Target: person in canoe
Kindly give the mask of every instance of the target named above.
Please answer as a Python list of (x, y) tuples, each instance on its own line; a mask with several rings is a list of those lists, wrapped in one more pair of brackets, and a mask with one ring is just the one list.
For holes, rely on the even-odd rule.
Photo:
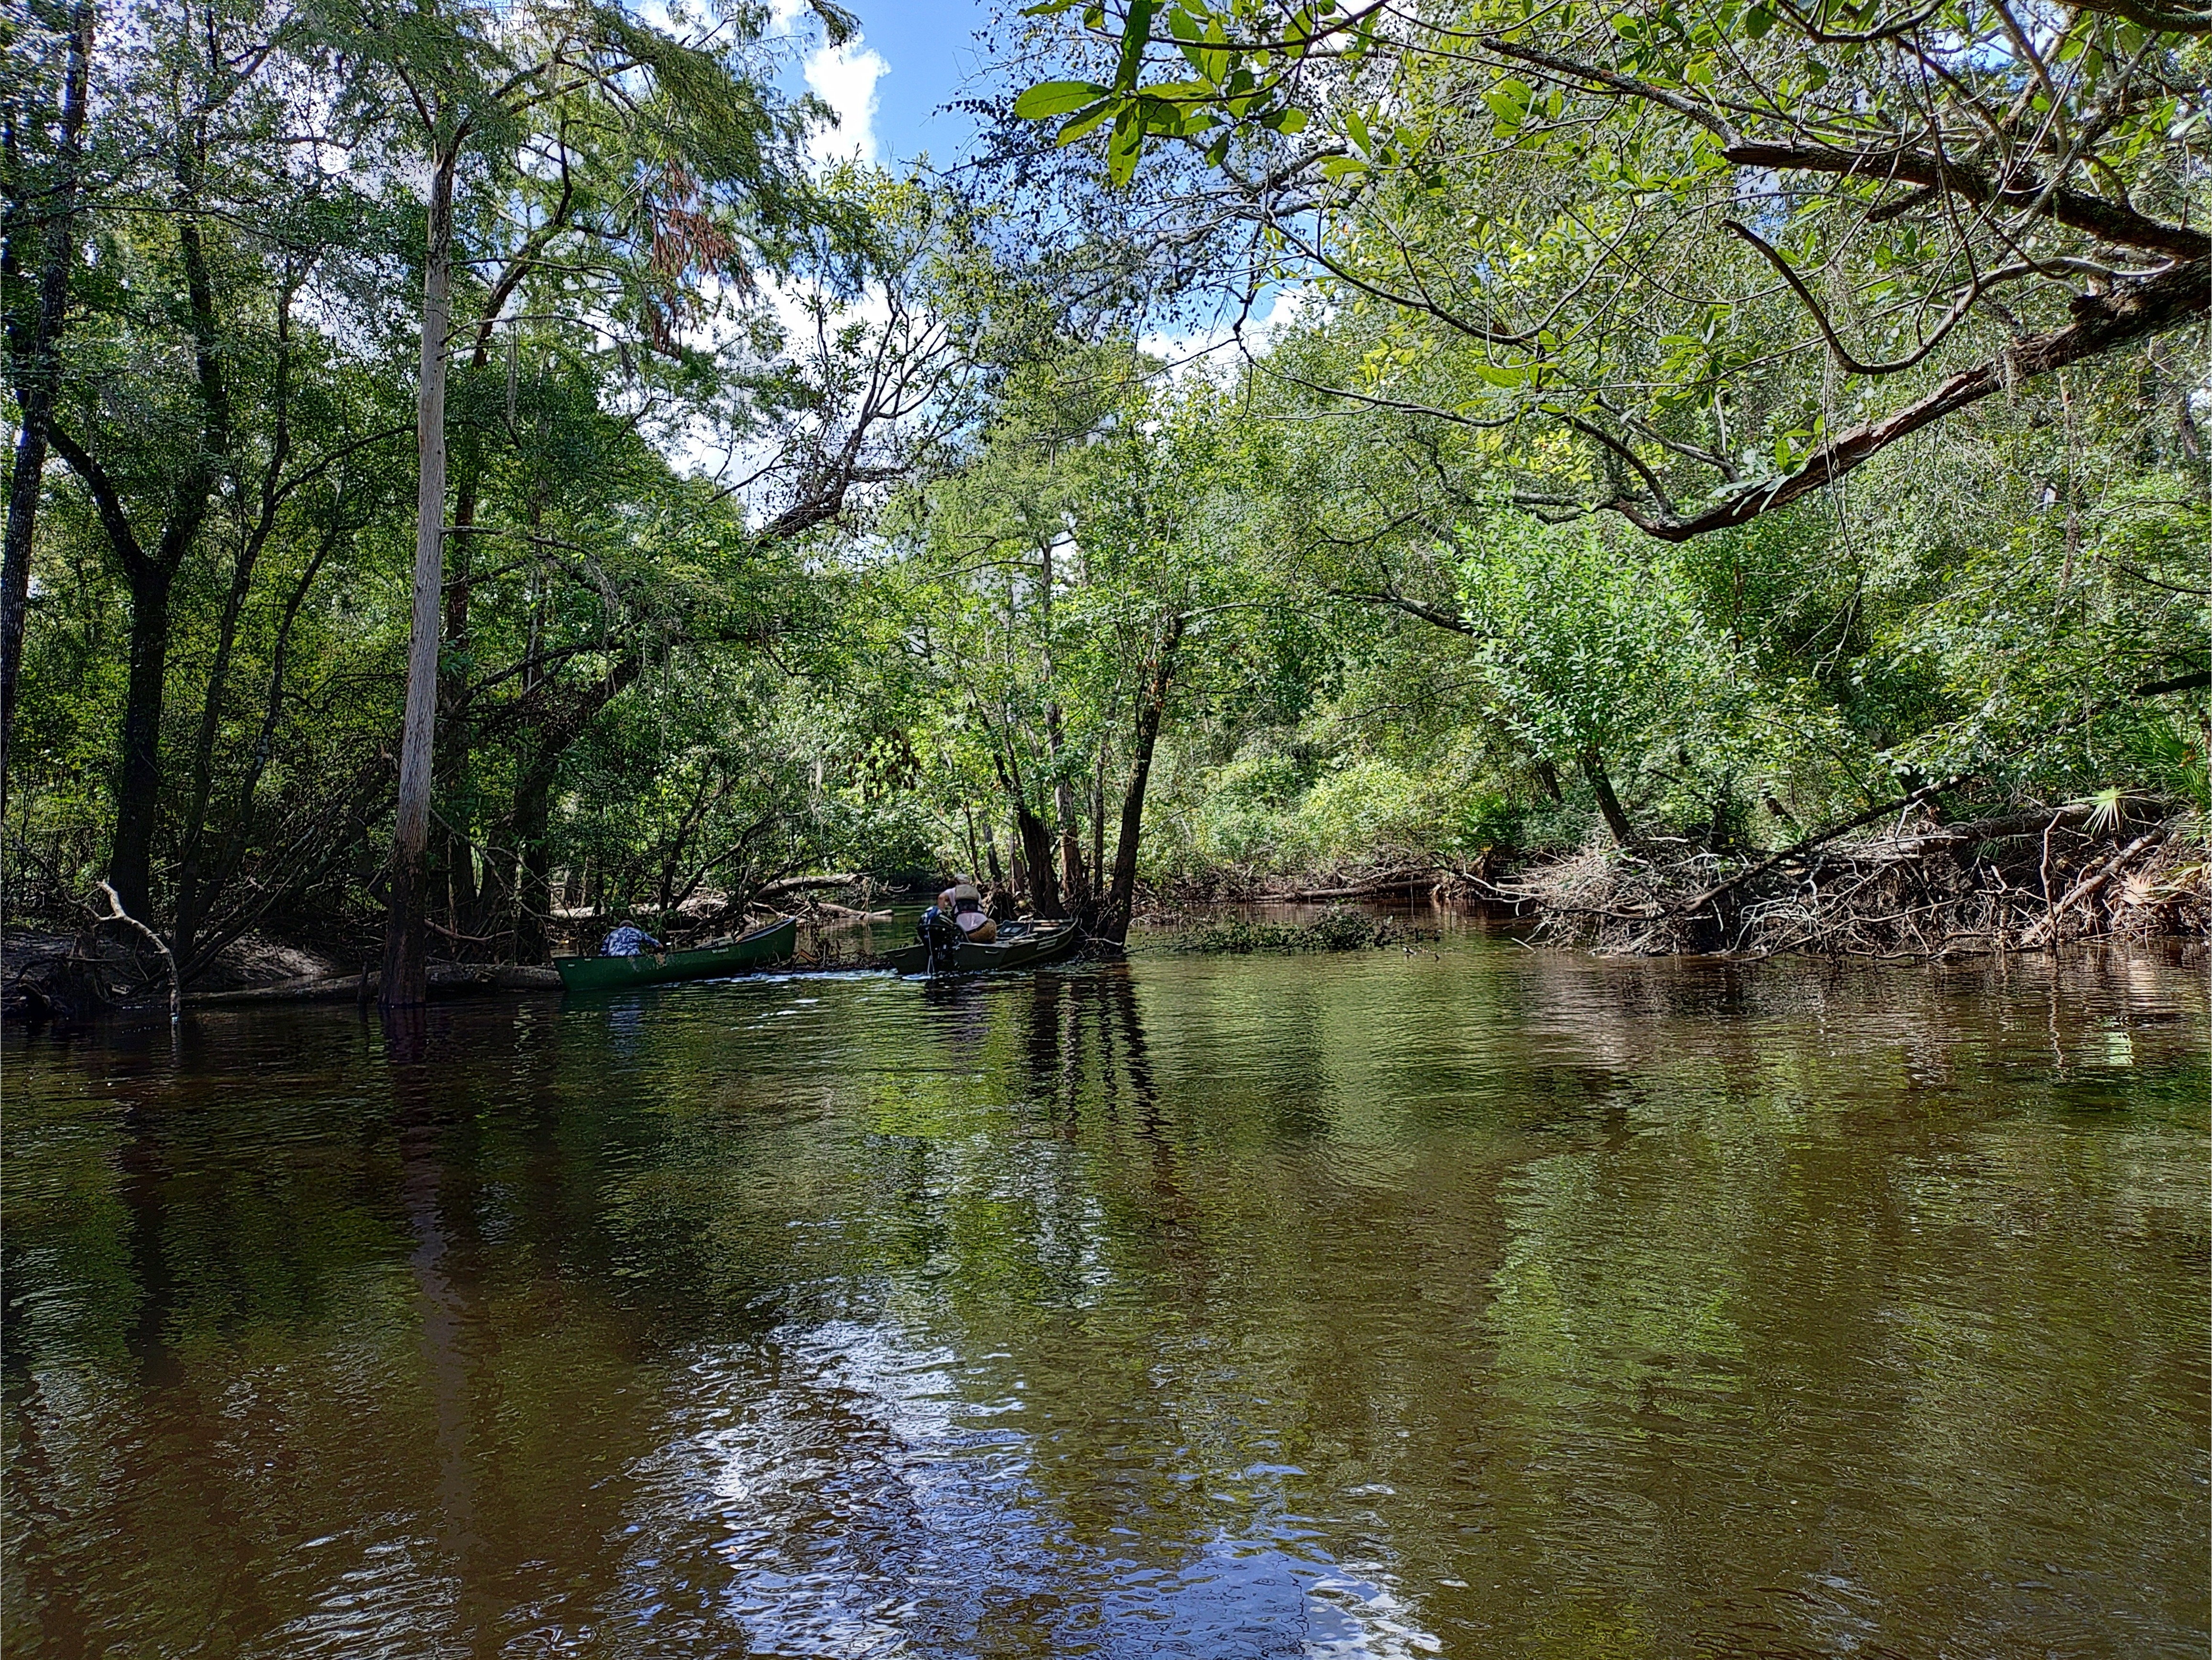
[(665, 945), (630, 921), (625, 921), (609, 933), (601, 942), (600, 955), (606, 958), (635, 957), (650, 951), (657, 954), (666, 951)]
[(975, 884), (962, 879), (939, 895), (938, 903), (940, 913), (954, 921), (964, 939), (979, 944), (994, 942), (997, 937), (997, 925), (986, 912), (981, 894)]

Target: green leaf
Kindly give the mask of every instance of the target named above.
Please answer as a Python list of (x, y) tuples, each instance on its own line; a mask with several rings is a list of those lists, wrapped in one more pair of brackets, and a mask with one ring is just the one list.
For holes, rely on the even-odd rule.
[(1158, 0), (1130, 0), (1115, 86), (1122, 90), (1134, 89), (1141, 70), (1145, 49), (1149, 41), (1151, 21), (1157, 9)]
[(1097, 102), (1075, 114), (1061, 125), (1056, 136), (1056, 144), (1064, 146), (1079, 141), (1092, 131), (1119, 107), (1115, 100), (1103, 97)]
[(1051, 81), (1031, 86), (1020, 94), (1014, 101), (1013, 112), (1018, 118), (1040, 119), (1065, 115), (1079, 109), (1104, 96), (1109, 88), (1094, 83), (1077, 81)]
[(1749, 40), (1756, 40), (1764, 38), (1771, 30), (1775, 21), (1772, 12), (1762, 7), (1755, 7), (1745, 15), (1743, 21), (1743, 32)]
[(1117, 187), (1127, 185), (1133, 178), (1142, 149), (1143, 130), (1134, 106), (1125, 104), (1117, 114), (1108, 147), (1108, 167), (1109, 181)]
[(1525, 119), (1532, 93), (1528, 84), (1516, 79), (1508, 79), (1481, 94), (1492, 113), (1496, 128), (1501, 137), (1509, 137), (1521, 126)]

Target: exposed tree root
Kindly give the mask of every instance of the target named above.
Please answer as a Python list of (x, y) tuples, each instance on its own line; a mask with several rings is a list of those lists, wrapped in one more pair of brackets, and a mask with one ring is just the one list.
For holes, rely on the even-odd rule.
[(1849, 841), (1817, 837), (1762, 860), (1732, 860), (1685, 842), (1654, 842), (1634, 852), (1594, 848), (1484, 888), (1491, 897), (1532, 904), (1546, 936), (1622, 954), (1713, 953), (1758, 957), (1793, 951), (1879, 958), (1933, 958), (1984, 951), (2042, 949), (2075, 939), (2203, 933), (2212, 927), (2212, 893), (2203, 831), (2179, 822), (2100, 822), (2091, 807), (2075, 806), (1956, 824), (1893, 829)]

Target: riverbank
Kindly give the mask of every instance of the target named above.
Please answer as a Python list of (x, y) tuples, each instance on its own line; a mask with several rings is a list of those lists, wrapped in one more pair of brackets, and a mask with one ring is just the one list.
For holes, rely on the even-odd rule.
[[(1140, 886), (1139, 924), (1148, 933), (1183, 931), (1216, 952), (1320, 948), (1317, 936), (1222, 920), (1226, 907), (1440, 905), (1480, 910), (1529, 923), (1530, 940), (1613, 955), (1765, 957), (1790, 952), (1899, 960), (2047, 951), (2087, 943), (2212, 937), (2212, 862), (2203, 824), (2187, 816), (2152, 817), (2120, 801), (2085, 802), (1945, 822), (1929, 818), (1927, 800), (1895, 802), (1776, 850), (1652, 836), (1627, 848), (1611, 845), (1510, 854), (1498, 848), (1456, 863), (1400, 860), (1287, 873), (1229, 864)], [(160, 964), (110, 928), (76, 933), (13, 929), (0, 942), (0, 1018), (62, 1018), (167, 998)], [(213, 975), (185, 993), (185, 1004), (343, 1000), (375, 995), (376, 970), (336, 962), (307, 944), (254, 937), (239, 942)], [(794, 891), (810, 935), (801, 958), (815, 968), (871, 966), (874, 943), (864, 932), (858, 957), (827, 943), (840, 928), (890, 922), (892, 912), (832, 904), (810, 891)], [(558, 989), (550, 965), (449, 960), (433, 963), (430, 990), (438, 997)]]
[(1532, 923), (1532, 939), (1613, 954), (1769, 956), (1786, 952), (1897, 959), (2037, 951), (2093, 941), (2206, 937), (2212, 930), (2212, 857), (2204, 825), (2187, 815), (2153, 816), (2119, 802), (2084, 802), (1944, 822), (1930, 817), (1925, 791), (1775, 849), (1665, 835), (1570, 848), (1492, 849), (1463, 864), (1402, 862), (1285, 873), (1233, 866), (1182, 874), (1146, 892), (1155, 925), (1188, 924), (1223, 904), (1428, 902), (1488, 908)]
[(1536, 915), (1540, 938), (1614, 954), (1770, 956), (1787, 952), (1899, 959), (2041, 951), (2094, 941), (2205, 936), (2212, 928), (2212, 892), (2203, 830), (2182, 818), (2148, 819), (2078, 805), (1945, 824), (1906, 812), (1887, 826), (1847, 824), (1768, 854), (1742, 848), (1719, 853), (1682, 840), (1655, 839), (1633, 848), (1588, 849), (1529, 866), (1484, 889)]

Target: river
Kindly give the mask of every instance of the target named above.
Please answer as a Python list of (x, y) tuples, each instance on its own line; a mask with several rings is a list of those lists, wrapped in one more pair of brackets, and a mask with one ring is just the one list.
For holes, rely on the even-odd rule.
[(166, 1029), (7, 1036), (4, 1119), (5, 1650), (31, 1656), (2204, 1656), (2208, 1641), (2208, 1006), (2203, 971), (2151, 956), (1942, 968), (1595, 961), (1466, 928), (1425, 945), (1328, 958), (1173, 956), (938, 989), (872, 976), (747, 980), (597, 998), (441, 1004), (402, 1054), (352, 1007), (206, 1012)]

